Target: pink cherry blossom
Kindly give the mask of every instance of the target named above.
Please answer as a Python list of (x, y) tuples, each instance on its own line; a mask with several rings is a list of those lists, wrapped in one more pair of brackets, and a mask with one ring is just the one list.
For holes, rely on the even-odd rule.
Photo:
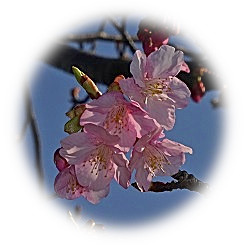
[(159, 139), (162, 135), (162, 129), (160, 128), (154, 131), (153, 131), (139, 139), (135, 145), (133, 150), (132, 155), (130, 162), (130, 166), (131, 170), (136, 169), (136, 173), (135, 178), (139, 188), (143, 191), (147, 191), (149, 189), (153, 176), (170, 176), (178, 172), (179, 168), (185, 161), (185, 153), (189, 153), (192, 154), (192, 149), (176, 142), (166, 139), (166, 138), (161, 141)]
[(191, 89), (191, 96), (193, 100), (197, 103), (200, 102), (202, 98), (205, 94), (205, 87), (202, 81), (197, 81), (199, 82), (194, 83), (193, 87)]
[(97, 191), (90, 190), (86, 187), (81, 186), (78, 182), (75, 172), (75, 166), (73, 165), (71, 166), (66, 168), (61, 171), (56, 177), (54, 185), (55, 192), (57, 193), (59, 197), (69, 199), (67, 200), (72, 200), (81, 197), (81, 196), (85, 198), (90, 202), (94, 204), (98, 203), (101, 199), (107, 196), (109, 192), (109, 185), (104, 188), (104, 189)]
[(123, 151), (128, 151), (132, 147), (136, 140), (136, 137), (140, 138), (145, 134), (155, 129), (159, 126), (157, 122), (153, 119), (149, 117), (147, 113), (142, 109), (137, 102), (130, 102), (126, 100), (123, 96), (121, 92), (112, 91), (114, 92), (109, 92), (103, 95), (96, 100), (93, 101), (86, 105), (86, 110), (82, 115), (80, 119), (80, 124), (85, 125), (88, 123), (92, 123), (104, 127), (110, 134), (119, 136), (120, 140), (116, 147), (119, 147)]
[(125, 188), (129, 187), (131, 174), (128, 168), (128, 161), (125, 156), (115, 145), (119, 143), (120, 140), (118, 136), (109, 134), (104, 128), (91, 124), (86, 124), (84, 127), (84, 132), (73, 133), (61, 141), (61, 146), (60, 155), (66, 159), (68, 163), (75, 166), (75, 173), (79, 184), (84, 187), (88, 188), (90, 190), (97, 191), (105, 189), (110, 183), (113, 178), (113, 176), (121, 186)]
[(155, 119), (167, 130), (169, 130), (173, 128), (175, 121), (175, 109), (181, 109), (187, 106), (189, 102), (190, 92), (185, 83), (180, 80), (175, 76), (181, 71), (189, 72), (189, 69), (187, 65), (184, 61), (184, 56), (182, 51), (176, 51), (172, 46), (164, 45), (157, 50), (151, 53), (148, 57), (143, 53), (141, 51), (137, 50), (133, 58), (130, 68), (133, 78), (123, 79), (119, 81), (119, 83), (123, 93), (133, 100), (138, 102), (142, 108), (148, 112), (149, 116)]

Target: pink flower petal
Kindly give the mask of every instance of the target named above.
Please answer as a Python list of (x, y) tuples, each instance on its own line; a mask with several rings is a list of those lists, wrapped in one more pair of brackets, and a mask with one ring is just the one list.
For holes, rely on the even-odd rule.
[[(162, 168), (164, 171), (163, 173), (161, 169), (159, 169), (155, 170), (155, 175), (158, 176), (171, 176), (177, 173), (182, 165), (184, 164), (185, 160), (185, 154), (182, 152), (181, 152), (176, 155), (169, 155), (165, 154), (166, 157), (169, 162), (170, 163), (165, 162), (161, 163), (162, 167)], [(159, 151), (165, 152), (165, 150), (164, 148), (159, 146), (159, 148), (158, 146)]]
[(171, 164), (164, 164), (164, 170), (166, 172), (161, 175), (165, 176), (171, 176), (177, 173), (185, 161), (185, 154), (183, 153), (179, 154), (181, 155), (173, 156), (168, 156), (168, 159)]
[(162, 147), (164, 147), (166, 152), (171, 155), (176, 155), (182, 152), (192, 154), (192, 149), (189, 147), (183, 145), (177, 142), (172, 141), (168, 139), (164, 139), (161, 143)]
[(84, 189), (77, 181), (75, 174), (74, 167), (75, 166), (70, 166), (72, 167), (66, 168), (63, 170), (56, 176), (54, 186), (55, 191), (61, 198), (65, 198), (71, 200), (78, 198), (83, 195)]
[(151, 138), (150, 143), (154, 143), (155, 145), (155, 142), (159, 141), (159, 139), (165, 137), (165, 134), (163, 133), (163, 129), (161, 126), (155, 129), (155, 130), (151, 132)]
[(140, 86), (140, 87), (144, 87), (144, 77), (146, 62), (146, 55), (142, 52), (139, 50), (137, 50), (134, 55), (130, 67), (130, 71), (134, 78), (136, 82), (136, 84)]
[(93, 163), (92, 165), (88, 162), (79, 165), (75, 165), (75, 170), (77, 178), (78, 181), (80, 185), (84, 186), (92, 190), (97, 191), (104, 189), (105, 187), (109, 185), (114, 176), (115, 171), (111, 162), (110, 166), (108, 162), (106, 169), (102, 168), (101, 169), (99, 165), (95, 170), (95, 166)]
[(83, 126), (86, 124), (91, 123), (95, 124), (96, 125), (102, 126), (102, 122), (105, 118), (106, 117), (106, 113), (101, 113), (101, 111), (97, 113), (94, 112), (94, 109), (89, 109), (91, 110), (85, 110), (85, 111), (82, 115), (80, 119), (80, 125)]
[(141, 190), (142, 191), (148, 191), (149, 188), (151, 184), (152, 178), (152, 176), (147, 169), (144, 168), (144, 165), (141, 165), (140, 167), (136, 169), (136, 171), (135, 178), (138, 186)]
[[(106, 93), (101, 96), (97, 99), (93, 100), (87, 104), (86, 103), (86, 108), (96, 107), (107, 108), (111, 108), (116, 102), (118, 98), (116, 97), (120, 96), (120, 92), (115, 92), (111, 91), (113, 92)], [(110, 96), (107, 95), (110, 94)]]
[(188, 105), (191, 93), (189, 89), (184, 82), (175, 77), (173, 78), (172, 78), (168, 84), (171, 90), (171, 92), (167, 94), (173, 101), (174, 99), (174, 104), (177, 109), (181, 109), (187, 106)]
[(190, 70), (187, 64), (184, 62), (181, 67), (181, 71), (183, 71), (187, 73), (191, 72), (190, 71)]
[(119, 81), (120, 88), (122, 89), (123, 93), (129, 97), (131, 99), (136, 101), (140, 104), (143, 109), (145, 105), (145, 100), (146, 98), (144, 94), (143, 96), (142, 89), (142, 88), (138, 86), (135, 82), (133, 78), (129, 78), (127, 79), (123, 79)]
[(154, 118), (158, 123), (164, 127), (164, 129), (168, 130), (172, 129), (175, 123), (175, 108), (171, 101), (167, 100), (161, 101), (163, 100), (159, 100), (156, 98), (152, 97), (147, 99), (146, 112), (147, 110), (150, 116), (150, 117)]
[(114, 177), (115, 179), (118, 183), (119, 184), (124, 188), (126, 189), (130, 186), (130, 182), (131, 174), (127, 168), (121, 167), (116, 166), (115, 169), (116, 170), (115, 173)]
[(121, 133), (119, 134), (118, 135), (120, 139), (119, 143), (116, 145), (114, 146), (116, 147), (120, 149), (120, 150), (124, 152), (128, 152), (133, 145), (134, 145), (136, 138), (136, 131), (132, 126), (127, 130), (123, 129)]
[(146, 65), (147, 77), (152, 78), (162, 78), (164, 79), (170, 76), (175, 76), (181, 71), (183, 63), (184, 63), (184, 56), (183, 52), (179, 51), (175, 51), (175, 48), (167, 45), (162, 45), (159, 49), (153, 52), (148, 56)]
[(133, 149), (132, 155), (129, 162), (129, 168), (132, 173), (133, 169), (137, 169), (142, 163), (144, 166), (143, 156), (140, 150), (141, 149), (136, 149), (136, 147), (134, 147), (134, 151)]
[(95, 138), (91, 137), (83, 132), (79, 132), (70, 135), (62, 140), (61, 143), (62, 148), (61, 148), (59, 152), (61, 156), (67, 160), (69, 164), (79, 164), (84, 161), (86, 161), (89, 156), (91, 153), (95, 148), (94, 142), (93, 144), (94, 139)]
[(129, 162), (124, 153), (120, 152), (116, 154), (113, 154), (112, 158), (114, 163), (118, 166), (121, 167), (126, 167), (127, 169), (127, 165), (128, 167)]
[(101, 199), (106, 197), (109, 194), (110, 188), (109, 184), (108, 186), (107, 186), (103, 189), (98, 191), (94, 191), (90, 190), (84, 192), (83, 196), (90, 202), (94, 204), (97, 204)]
[(134, 147), (134, 150), (140, 152), (142, 152), (144, 150), (145, 146), (151, 142), (153, 142), (159, 139), (160, 138), (164, 137), (164, 133), (162, 131), (162, 127), (159, 127), (154, 130), (142, 136), (137, 142)]
[(134, 111), (130, 116), (130, 120), (134, 126), (137, 133), (137, 137), (140, 138), (144, 135), (151, 131), (152, 131), (160, 126), (156, 121), (148, 116), (145, 111), (139, 110), (138, 111)]
[[(171, 164), (164, 164), (163, 169), (166, 172), (160, 175), (170, 176), (178, 172), (182, 164), (184, 164), (185, 160), (185, 153), (189, 153), (192, 154), (192, 149), (177, 142), (172, 141), (167, 139), (165, 139), (161, 142), (157, 143), (157, 145), (156, 145), (159, 150), (159, 151), (163, 152), (170, 163)], [(155, 174), (158, 175), (158, 173)]]
[(103, 126), (103, 122), (105, 121), (107, 115), (110, 111), (112, 107), (125, 101), (121, 92), (116, 92), (112, 91), (102, 95), (98, 99), (94, 100), (88, 104), (86, 104), (87, 111), (86, 109), (84, 113), (83, 113), (80, 119), (80, 123), (82, 126), (89, 123), (95, 124), (101, 126)]
[(114, 177), (117, 182), (125, 189), (129, 187), (130, 183), (131, 173), (128, 168), (127, 165), (128, 165), (128, 161), (124, 154), (122, 153), (118, 154), (114, 154), (113, 157), (113, 161), (115, 165), (115, 173)]
[(91, 124), (86, 124), (84, 127), (84, 131), (89, 133), (93, 135), (103, 142), (104, 144), (113, 146), (119, 143), (120, 139), (118, 136), (114, 135), (112, 135), (106, 131), (103, 127), (101, 127)]

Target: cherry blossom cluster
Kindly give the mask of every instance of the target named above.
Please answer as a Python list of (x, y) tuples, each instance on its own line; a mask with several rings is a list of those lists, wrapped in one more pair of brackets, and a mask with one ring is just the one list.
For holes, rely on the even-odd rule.
[[(122, 75), (106, 92), (85, 105), (78, 117), (80, 130), (61, 140), (61, 147), (55, 152), (54, 160), (59, 171), (54, 184), (55, 191), (61, 198), (74, 199), (82, 196), (90, 202), (95, 204), (108, 195), (112, 178), (125, 189), (129, 187), (133, 171), (136, 170), (135, 179), (140, 191), (148, 191), (155, 176), (170, 176), (176, 173), (185, 161), (185, 153), (192, 153), (192, 149), (179, 143), (166, 139), (164, 132), (173, 128), (175, 123), (175, 110), (184, 108), (189, 104), (190, 92), (186, 84), (175, 76), (181, 71), (189, 72), (189, 68), (185, 62), (183, 53), (168, 45), (163, 45), (146, 56), (144, 52), (137, 50), (133, 57), (130, 67), (131, 77), (125, 79)], [(130, 157), (126, 157), (126, 152)]]

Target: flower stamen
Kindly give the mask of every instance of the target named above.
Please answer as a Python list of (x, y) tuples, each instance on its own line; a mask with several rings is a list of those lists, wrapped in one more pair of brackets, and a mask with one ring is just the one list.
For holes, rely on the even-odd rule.
[(145, 82), (146, 87), (145, 88), (143, 92), (143, 94), (147, 97), (157, 96), (161, 95), (165, 95), (172, 92), (172, 90), (168, 85), (166, 82), (166, 79), (162, 79), (158, 78), (160, 79), (146, 79)]
[(127, 111), (125, 105), (119, 105), (117, 106), (113, 106), (113, 108), (108, 113), (103, 126), (110, 131), (110, 133), (114, 135), (118, 135), (122, 133), (122, 129), (126, 128), (128, 124)]
[(144, 160), (152, 176), (155, 176), (155, 171), (158, 170), (159, 170), (164, 173), (166, 172), (163, 167), (163, 164), (171, 164), (169, 160), (167, 158), (165, 154), (156, 147), (152, 145), (146, 146), (143, 152)]
[(103, 170), (107, 170), (107, 172), (111, 169), (108, 169), (108, 159), (110, 159), (112, 152), (109, 148), (103, 145), (98, 146), (95, 151), (90, 155), (90, 159), (82, 165), (85, 166), (86, 163), (90, 164), (92, 167), (90, 174), (91, 172), (91, 174), (95, 173), (95, 175), (98, 175), (99, 172)]
[(67, 194), (70, 193), (73, 195), (77, 192), (75, 191), (79, 191), (81, 194), (83, 191), (83, 187), (80, 185), (75, 177), (76, 176), (72, 176), (69, 180), (67, 185), (66, 188), (66, 192)]

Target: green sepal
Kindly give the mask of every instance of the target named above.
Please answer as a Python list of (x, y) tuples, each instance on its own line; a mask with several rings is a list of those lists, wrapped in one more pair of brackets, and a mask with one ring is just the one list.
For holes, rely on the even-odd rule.
[(75, 117), (76, 116), (74, 108), (70, 110), (71, 111), (66, 112), (66, 116), (67, 116), (71, 119)]
[(64, 131), (68, 133), (69, 134), (75, 133), (82, 129), (82, 126), (80, 124), (80, 116), (78, 115), (74, 117), (70, 120), (64, 125)]
[(78, 105), (71, 109), (70, 111), (66, 112), (66, 116), (67, 116), (71, 119), (75, 117), (76, 116), (81, 116), (83, 112), (84, 112), (86, 108), (85, 104), (81, 104), (79, 105)]

